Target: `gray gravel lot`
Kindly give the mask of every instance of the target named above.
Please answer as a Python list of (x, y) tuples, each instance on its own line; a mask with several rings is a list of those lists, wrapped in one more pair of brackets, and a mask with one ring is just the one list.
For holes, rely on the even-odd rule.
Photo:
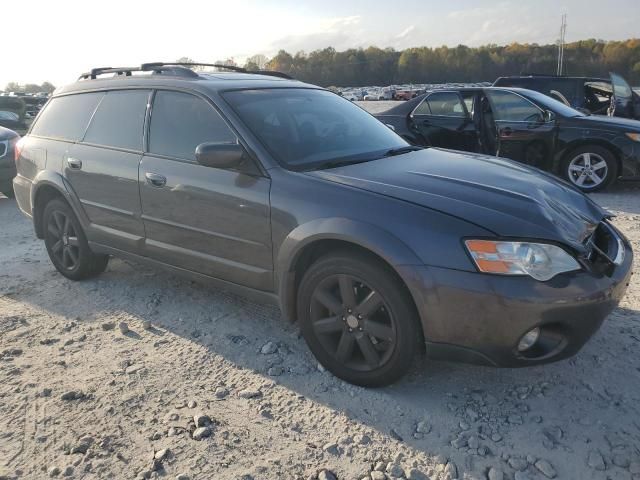
[[(286, 324), (275, 309), (114, 258), (105, 273), (96, 279), (75, 284), (58, 274), (50, 264), (42, 242), (35, 238), (30, 221), (18, 212), (15, 202), (0, 196), (0, 478), (99, 478), (284, 479), (295, 478), (382, 479), (386, 478), (435, 479), (640, 479), (640, 285), (635, 276), (624, 301), (577, 357), (556, 364), (524, 369), (498, 369), (420, 360), (406, 379), (386, 389), (368, 390), (348, 385), (318, 368), (294, 325)], [(619, 215), (616, 221), (640, 253), (640, 187), (623, 186), (592, 197)]]

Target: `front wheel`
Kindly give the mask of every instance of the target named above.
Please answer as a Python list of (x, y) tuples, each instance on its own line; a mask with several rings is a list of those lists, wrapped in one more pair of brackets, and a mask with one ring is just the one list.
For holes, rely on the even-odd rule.
[(617, 177), (617, 163), (613, 154), (608, 150), (597, 145), (587, 145), (572, 151), (563, 162), (563, 172), (566, 179), (571, 183), (584, 192), (593, 192), (604, 189), (614, 181)]
[(45, 245), (50, 258), (56, 269), (67, 278), (74, 280), (86, 279), (102, 273), (106, 268), (109, 257), (105, 255), (99, 255), (92, 252), (77, 217), (66, 202), (57, 199), (51, 201), (46, 205), (43, 216)]
[(321, 364), (336, 376), (356, 385), (371, 387), (378, 387), (392, 383), (404, 375), (410, 367), (419, 345), (421, 335), (418, 318), (411, 298), (393, 272), (385, 265), (371, 257), (353, 252), (342, 252), (322, 257), (311, 266), (303, 277), (298, 294), (298, 317), (303, 335), (310, 349)]

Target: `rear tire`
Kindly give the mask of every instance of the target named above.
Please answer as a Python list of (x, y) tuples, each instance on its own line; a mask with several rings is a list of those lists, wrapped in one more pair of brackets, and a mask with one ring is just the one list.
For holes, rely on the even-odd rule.
[(573, 150), (567, 155), (562, 164), (562, 171), (563, 177), (576, 187), (585, 193), (598, 191), (604, 189), (614, 182), (618, 175), (618, 167), (616, 159), (611, 151), (598, 145), (585, 145)]
[(74, 280), (80, 280), (90, 278), (101, 273), (106, 269), (109, 259), (108, 255), (101, 255), (93, 253), (90, 248), (79, 221), (73, 211), (67, 203), (55, 198), (46, 205), (43, 215), (43, 227), (46, 249), (53, 264), (58, 271), (67, 278)]
[(345, 251), (329, 254), (317, 260), (305, 273), (298, 292), (297, 311), (303, 335), (311, 351), (322, 365), (336, 376), (350, 383), (367, 387), (379, 387), (393, 383), (408, 371), (419, 348), (421, 333), (418, 319), (411, 297), (394, 273), (385, 265), (376, 259), (357, 252)]

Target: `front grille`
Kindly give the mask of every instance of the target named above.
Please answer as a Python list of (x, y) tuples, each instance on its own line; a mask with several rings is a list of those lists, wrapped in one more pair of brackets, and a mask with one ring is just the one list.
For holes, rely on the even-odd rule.
[(606, 221), (601, 221), (590, 237), (585, 240), (585, 246), (587, 253), (585, 257), (586, 261), (593, 270), (605, 274), (610, 275), (615, 267), (623, 262), (624, 258), (624, 245), (619, 235)]
[(5, 156), (6, 152), (7, 154), (8, 146), (8, 141), (0, 141), (0, 158)]

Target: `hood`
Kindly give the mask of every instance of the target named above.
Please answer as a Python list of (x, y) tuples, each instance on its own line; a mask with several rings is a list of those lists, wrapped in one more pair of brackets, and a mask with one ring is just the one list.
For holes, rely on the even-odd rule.
[(577, 122), (587, 122), (590, 124), (585, 126), (585, 128), (591, 127), (595, 124), (600, 126), (603, 128), (614, 128), (617, 130), (623, 130), (626, 132), (640, 132), (640, 124), (637, 120), (620, 117), (613, 117), (602, 115), (590, 115), (586, 116), (572, 117), (571, 120), (575, 120)]
[(566, 244), (581, 252), (585, 251), (583, 242), (608, 213), (576, 189), (546, 173), (506, 159), (432, 148), (393, 157), (332, 169), (309, 172), (308, 175), (366, 190), (416, 204), (460, 218), (489, 230), (499, 236), (532, 239), (550, 240)]

